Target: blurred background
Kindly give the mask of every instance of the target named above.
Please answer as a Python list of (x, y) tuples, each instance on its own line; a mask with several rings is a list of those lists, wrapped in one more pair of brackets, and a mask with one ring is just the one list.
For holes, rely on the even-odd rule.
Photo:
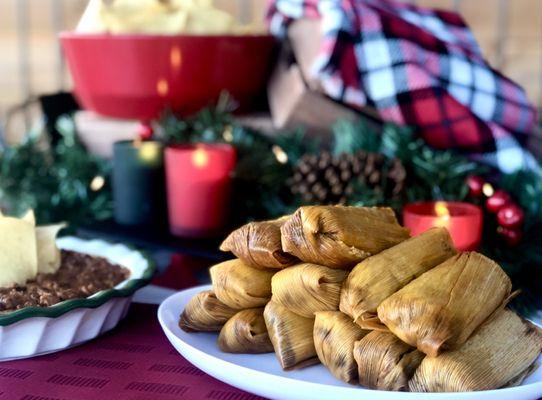
[[(86, 5), (87, 0), (0, 0), (0, 126), (4, 127), (4, 139), (10, 143), (17, 142), (28, 129), (37, 110), (32, 107), (22, 107), (37, 95), (71, 89), (71, 85), (56, 36), (58, 31), (74, 29)], [(418, 0), (413, 2), (417, 4), (458, 10), (467, 21), (491, 64), (525, 88), (531, 101), (541, 108), (542, 104), (542, 1), (538, 0)], [(216, 5), (233, 13), (241, 21), (262, 23), (267, 0), (216, 0)]]

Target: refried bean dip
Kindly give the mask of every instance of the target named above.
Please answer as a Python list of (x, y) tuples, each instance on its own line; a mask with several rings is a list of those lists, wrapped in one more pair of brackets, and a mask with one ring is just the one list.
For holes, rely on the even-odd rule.
[(47, 307), (68, 299), (85, 298), (99, 291), (111, 288), (128, 278), (130, 274), (129, 270), (121, 266), (112, 264), (105, 259), (71, 251), (62, 250), (61, 257), (61, 267), (53, 274), (38, 274), (35, 280), (28, 281), (24, 286), (17, 285), (9, 287), (0, 288), (0, 313), (11, 311), (31, 306)]

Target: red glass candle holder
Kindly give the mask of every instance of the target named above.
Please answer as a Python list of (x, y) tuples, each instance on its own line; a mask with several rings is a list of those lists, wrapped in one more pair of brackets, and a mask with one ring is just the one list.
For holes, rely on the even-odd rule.
[(403, 222), (405, 227), (409, 228), (413, 236), (417, 235), (432, 227), (439, 226), (447, 228), (457, 249), (461, 251), (465, 251), (476, 250), (479, 246), (481, 240), (483, 221), (483, 214), (481, 209), (477, 206), (469, 203), (436, 201), (438, 202), (426, 202), (414, 203), (406, 205), (403, 210)]
[(220, 234), (225, 227), (229, 214), (231, 191), (231, 177), (236, 161), (236, 153), (234, 147), (226, 144), (196, 144), (192, 145), (178, 145), (167, 147), (165, 153), (166, 179), (170, 232), (175, 235), (186, 237), (208, 237)]

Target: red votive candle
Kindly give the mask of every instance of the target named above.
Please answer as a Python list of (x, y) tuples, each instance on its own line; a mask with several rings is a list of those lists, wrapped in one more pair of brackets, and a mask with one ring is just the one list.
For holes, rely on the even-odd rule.
[(481, 240), (483, 220), (482, 210), (477, 206), (469, 203), (436, 201), (437, 202), (426, 202), (414, 203), (406, 205), (403, 210), (403, 222), (405, 227), (409, 228), (413, 236), (417, 235), (433, 227), (446, 227), (450, 233), (452, 239), (457, 249), (463, 251), (476, 250), (479, 246)]
[(233, 146), (226, 144), (195, 144), (193, 145), (177, 145), (166, 148), (165, 153), (166, 181), (170, 230), (173, 235), (188, 237), (207, 237), (216, 235), (222, 232), (225, 227), (229, 212), (231, 189), (231, 177), (236, 161), (236, 153)]

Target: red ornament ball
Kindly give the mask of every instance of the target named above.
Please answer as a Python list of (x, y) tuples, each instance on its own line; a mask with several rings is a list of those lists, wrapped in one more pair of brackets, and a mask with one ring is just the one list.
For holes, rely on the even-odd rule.
[(141, 123), (138, 128), (138, 137), (142, 140), (149, 140), (152, 138), (153, 134), (153, 129), (150, 123)]
[(517, 229), (513, 229), (503, 228), (502, 227), (498, 229), (499, 236), (500, 235), (508, 246), (513, 247), (517, 245), (521, 240), (523, 235), (522, 231)]
[(523, 210), (517, 205), (512, 203), (504, 206), (498, 211), (497, 216), (497, 221), (502, 227), (511, 229), (518, 228), (523, 224), (525, 215)]
[(469, 192), (470, 196), (475, 197), (480, 197), (483, 193), (483, 186), (485, 183), (484, 179), (482, 177), (474, 175), (470, 175), (466, 180), (466, 183), (469, 189)]
[(493, 213), (497, 213), (500, 209), (511, 202), (511, 198), (509, 194), (502, 190), (497, 190), (493, 195), (487, 198), (486, 203), (486, 208), (489, 212)]

